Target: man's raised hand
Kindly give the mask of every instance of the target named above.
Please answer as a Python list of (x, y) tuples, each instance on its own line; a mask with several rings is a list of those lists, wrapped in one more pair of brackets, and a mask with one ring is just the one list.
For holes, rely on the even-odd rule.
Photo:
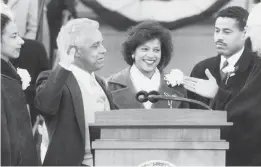
[(208, 78), (207, 80), (191, 77), (185, 77), (184, 82), (184, 86), (186, 89), (199, 95), (208, 98), (213, 99), (217, 93), (219, 87), (218, 86), (216, 80), (207, 68), (205, 71), (205, 73)]

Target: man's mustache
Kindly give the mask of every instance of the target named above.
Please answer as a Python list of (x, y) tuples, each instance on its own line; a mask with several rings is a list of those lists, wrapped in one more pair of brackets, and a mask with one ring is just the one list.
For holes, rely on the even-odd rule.
[(216, 45), (220, 45), (227, 46), (227, 44), (221, 41), (219, 41), (215, 42)]

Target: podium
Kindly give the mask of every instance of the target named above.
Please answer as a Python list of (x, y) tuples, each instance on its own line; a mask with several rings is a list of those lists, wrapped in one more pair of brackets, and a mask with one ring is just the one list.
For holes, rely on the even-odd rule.
[(94, 157), (95, 166), (137, 166), (147, 161), (156, 160), (160, 160), (169, 162), (174, 165), (179, 166), (225, 166), (225, 157), (226, 151), (229, 147), (229, 143), (220, 139), (220, 128), (226, 126), (231, 126), (232, 123), (227, 122), (227, 115), (225, 111), (198, 110), (192, 109), (152, 109), (148, 110), (144, 109), (124, 109), (119, 110), (100, 112), (95, 112), (95, 123), (91, 125), (91, 127), (100, 128), (101, 138), (92, 142), (92, 148), (95, 152), (95, 159)]

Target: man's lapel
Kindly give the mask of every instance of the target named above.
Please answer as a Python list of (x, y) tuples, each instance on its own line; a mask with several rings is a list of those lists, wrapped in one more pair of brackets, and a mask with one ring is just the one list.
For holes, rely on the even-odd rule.
[(83, 104), (82, 95), (80, 88), (73, 74), (70, 74), (68, 78), (66, 84), (68, 87), (70, 91), (72, 97), (74, 108), (75, 113), (76, 115), (77, 121), (79, 125), (82, 137), (84, 137), (83, 138), (85, 142), (85, 128), (89, 128), (87, 127), (85, 127), (85, 121), (84, 108)]
[(229, 86), (230, 85), (238, 84), (243, 82), (242, 77), (244, 77), (244, 73), (249, 67), (251, 63), (252, 59), (254, 55), (248, 48), (245, 48), (244, 51), (241, 56), (237, 63), (236, 62), (235, 66), (237, 69), (234, 76), (230, 76), (228, 79), (227, 85)]
[(116, 109), (116, 107), (114, 103), (113, 104), (113, 99), (111, 94), (109, 92), (106, 87), (105, 81), (104, 81), (99, 77), (96, 75), (95, 74), (95, 78), (96, 80), (99, 84), (103, 90), (108, 100), (110, 105), (110, 109), (113, 110), (111, 109)]
[(241, 56), (235, 66), (238, 66), (238, 68), (237, 72), (243, 72), (248, 69), (248, 68), (250, 64), (254, 54), (246, 47), (245, 48)]
[(208, 65), (209, 67), (209, 69), (211, 73), (214, 77), (216, 80), (218, 85), (221, 81), (220, 70), (221, 55), (216, 55), (218, 56), (214, 57), (212, 62)]

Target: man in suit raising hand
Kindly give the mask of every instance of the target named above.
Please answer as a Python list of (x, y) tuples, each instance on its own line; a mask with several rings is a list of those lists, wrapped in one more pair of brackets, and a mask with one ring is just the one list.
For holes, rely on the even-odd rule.
[(105, 89), (105, 82), (93, 73), (102, 68), (104, 64), (104, 57), (106, 50), (103, 45), (103, 38), (99, 28), (98, 22), (86, 18), (70, 20), (66, 25), (62, 27), (57, 38), (57, 42), (60, 59), (59, 64), (51, 71), (42, 72), (37, 79), (37, 91), (35, 101), (36, 106), (40, 109), (45, 119), (48, 129), (50, 142), (43, 165), (54, 166), (58, 165), (67, 166), (75, 166), (82, 165), (93, 166), (93, 157), (90, 142), (99, 136), (99, 132), (95, 132), (90, 136), (89, 123), (93, 123), (95, 111), (105, 111), (115, 109), (110, 93)]

